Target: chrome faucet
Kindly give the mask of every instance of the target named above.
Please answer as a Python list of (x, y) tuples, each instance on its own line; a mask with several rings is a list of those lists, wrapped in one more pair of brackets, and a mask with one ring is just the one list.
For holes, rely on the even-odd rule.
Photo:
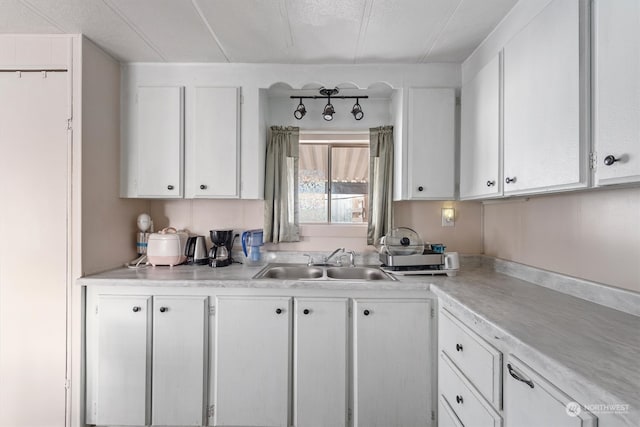
[(327, 264), (329, 263), (330, 259), (340, 252), (344, 252), (346, 250), (343, 248), (339, 248), (335, 250), (330, 254), (330, 255), (324, 258), (324, 263)]

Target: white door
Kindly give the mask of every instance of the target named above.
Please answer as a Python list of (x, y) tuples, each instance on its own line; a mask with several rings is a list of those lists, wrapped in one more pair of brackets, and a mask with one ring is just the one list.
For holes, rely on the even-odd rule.
[(186, 142), (185, 195), (188, 198), (239, 198), (239, 92), (239, 88), (211, 87), (196, 87), (193, 91), (193, 98), (189, 107), (193, 109), (187, 112), (190, 117), (190, 127)]
[(137, 96), (137, 127), (136, 144), (138, 148), (138, 158), (137, 197), (154, 197), (171, 198), (182, 197), (183, 149), (183, 87), (138, 87)]
[(455, 193), (455, 89), (409, 88), (408, 118), (408, 199), (454, 199)]
[(597, 185), (615, 184), (640, 181), (640, 3), (636, 0), (595, 0), (594, 5), (594, 116), (594, 131), (595, 149), (597, 154), (596, 169)]
[(98, 302), (97, 406), (96, 411), (96, 425), (148, 425), (150, 421), (149, 415), (150, 403), (149, 394), (150, 382), (151, 306), (151, 296), (134, 296), (100, 295)]
[(295, 298), (294, 329), (294, 425), (310, 427), (339, 427), (347, 425), (348, 391), (348, 298)]
[(68, 72), (0, 72), (0, 206), (0, 345), (0, 425), (20, 427), (65, 425), (65, 390), (67, 342), (66, 333), (67, 270), (68, 266), (68, 206), (70, 137), (67, 128), (67, 120), (70, 116), (70, 93)]
[(507, 359), (507, 363), (504, 375), (504, 409), (506, 426), (531, 427), (547, 426), (562, 427), (593, 427), (597, 425), (597, 418), (582, 407), (576, 404), (573, 399), (560, 390), (549, 381), (538, 374), (518, 359), (510, 355)]
[(501, 194), (502, 186), (501, 172), (500, 127), (500, 55), (496, 55), (491, 61), (480, 70), (476, 76), (462, 87), (460, 169), (460, 199), (468, 199), (497, 196)]
[(153, 355), (152, 424), (157, 425), (178, 425), (182, 426), (203, 425), (206, 421), (205, 415), (207, 380), (207, 347), (208, 297), (204, 296), (155, 296), (153, 307)]
[(583, 128), (587, 102), (583, 97), (587, 86), (581, 60), (580, 0), (554, 0), (504, 47), (504, 194), (520, 193), (586, 186), (587, 168), (587, 140)]
[(354, 426), (369, 427), (387, 427), (391, 426), (414, 427), (431, 426), (432, 394), (432, 367), (433, 363), (431, 337), (431, 304), (430, 300), (412, 299), (356, 299), (353, 306), (354, 412)]
[(214, 391), (214, 426), (288, 426), (289, 421), (291, 332), (291, 297), (218, 297), (216, 301)]

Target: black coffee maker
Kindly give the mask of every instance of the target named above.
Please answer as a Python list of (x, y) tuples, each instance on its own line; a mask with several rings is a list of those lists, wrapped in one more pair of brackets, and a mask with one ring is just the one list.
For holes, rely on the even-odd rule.
[(233, 262), (232, 257), (232, 249), (233, 243), (237, 234), (234, 237), (233, 230), (210, 230), (210, 235), (213, 245), (209, 252), (209, 265), (212, 267), (221, 267), (230, 265)]

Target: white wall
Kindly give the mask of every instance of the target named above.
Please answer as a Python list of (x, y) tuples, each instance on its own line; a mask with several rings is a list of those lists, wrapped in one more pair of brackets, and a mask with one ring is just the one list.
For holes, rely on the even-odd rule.
[(484, 224), (485, 254), (576, 277), (640, 292), (640, 188), (624, 189), (612, 189), (578, 192), (511, 200), (485, 205)]

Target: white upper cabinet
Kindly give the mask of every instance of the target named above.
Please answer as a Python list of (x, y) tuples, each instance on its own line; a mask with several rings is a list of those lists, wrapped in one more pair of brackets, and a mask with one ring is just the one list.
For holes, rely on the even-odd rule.
[(497, 55), (486, 65), (467, 83), (462, 88), (460, 168), (460, 199), (469, 199), (500, 196), (502, 192), (500, 129), (500, 55)]
[(640, 2), (636, 0), (597, 0), (593, 2), (594, 22), (594, 135), (596, 158), (595, 173), (596, 185), (603, 185), (636, 182), (640, 181)]
[(443, 89), (425, 88), (409, 88), (408, 95), (407, 169), (401, 172), (406, 175), (406, 200), (432, 200), (453, 199), (455, 195), (455, 90), (447, 88)]
[(552, 2), (507, 43), (504, 50), (504, 195), (523, 194), (586, 187), (588, 183), (588, 85), (588, 16), (587, 3), (580, 0), (556, 0)]
[(137, 86), (130, 117), (124, 118), (125, 126), (121, 176), (123, 197), (144, 198), (238, 198), (240, 194), (239, 174), (240, 146), (239, 133), (240, 89), (236, 87), (190, 87), (176, 86)]
[(239, 198), (239, 88), (231, 87), (194, 87), (190, 93), (190, 106), (191, 110), (187, 110), (190, 121), (186, 140), (185, 185), (185, 198)]
[(136, 177), (137, 197), (146, 197), (177, 198), (182, 197), (183, 133), (183, 87), (139, 87), (136, 96), (136, 134), (134, 143), (137, 150), (137, 172)]

